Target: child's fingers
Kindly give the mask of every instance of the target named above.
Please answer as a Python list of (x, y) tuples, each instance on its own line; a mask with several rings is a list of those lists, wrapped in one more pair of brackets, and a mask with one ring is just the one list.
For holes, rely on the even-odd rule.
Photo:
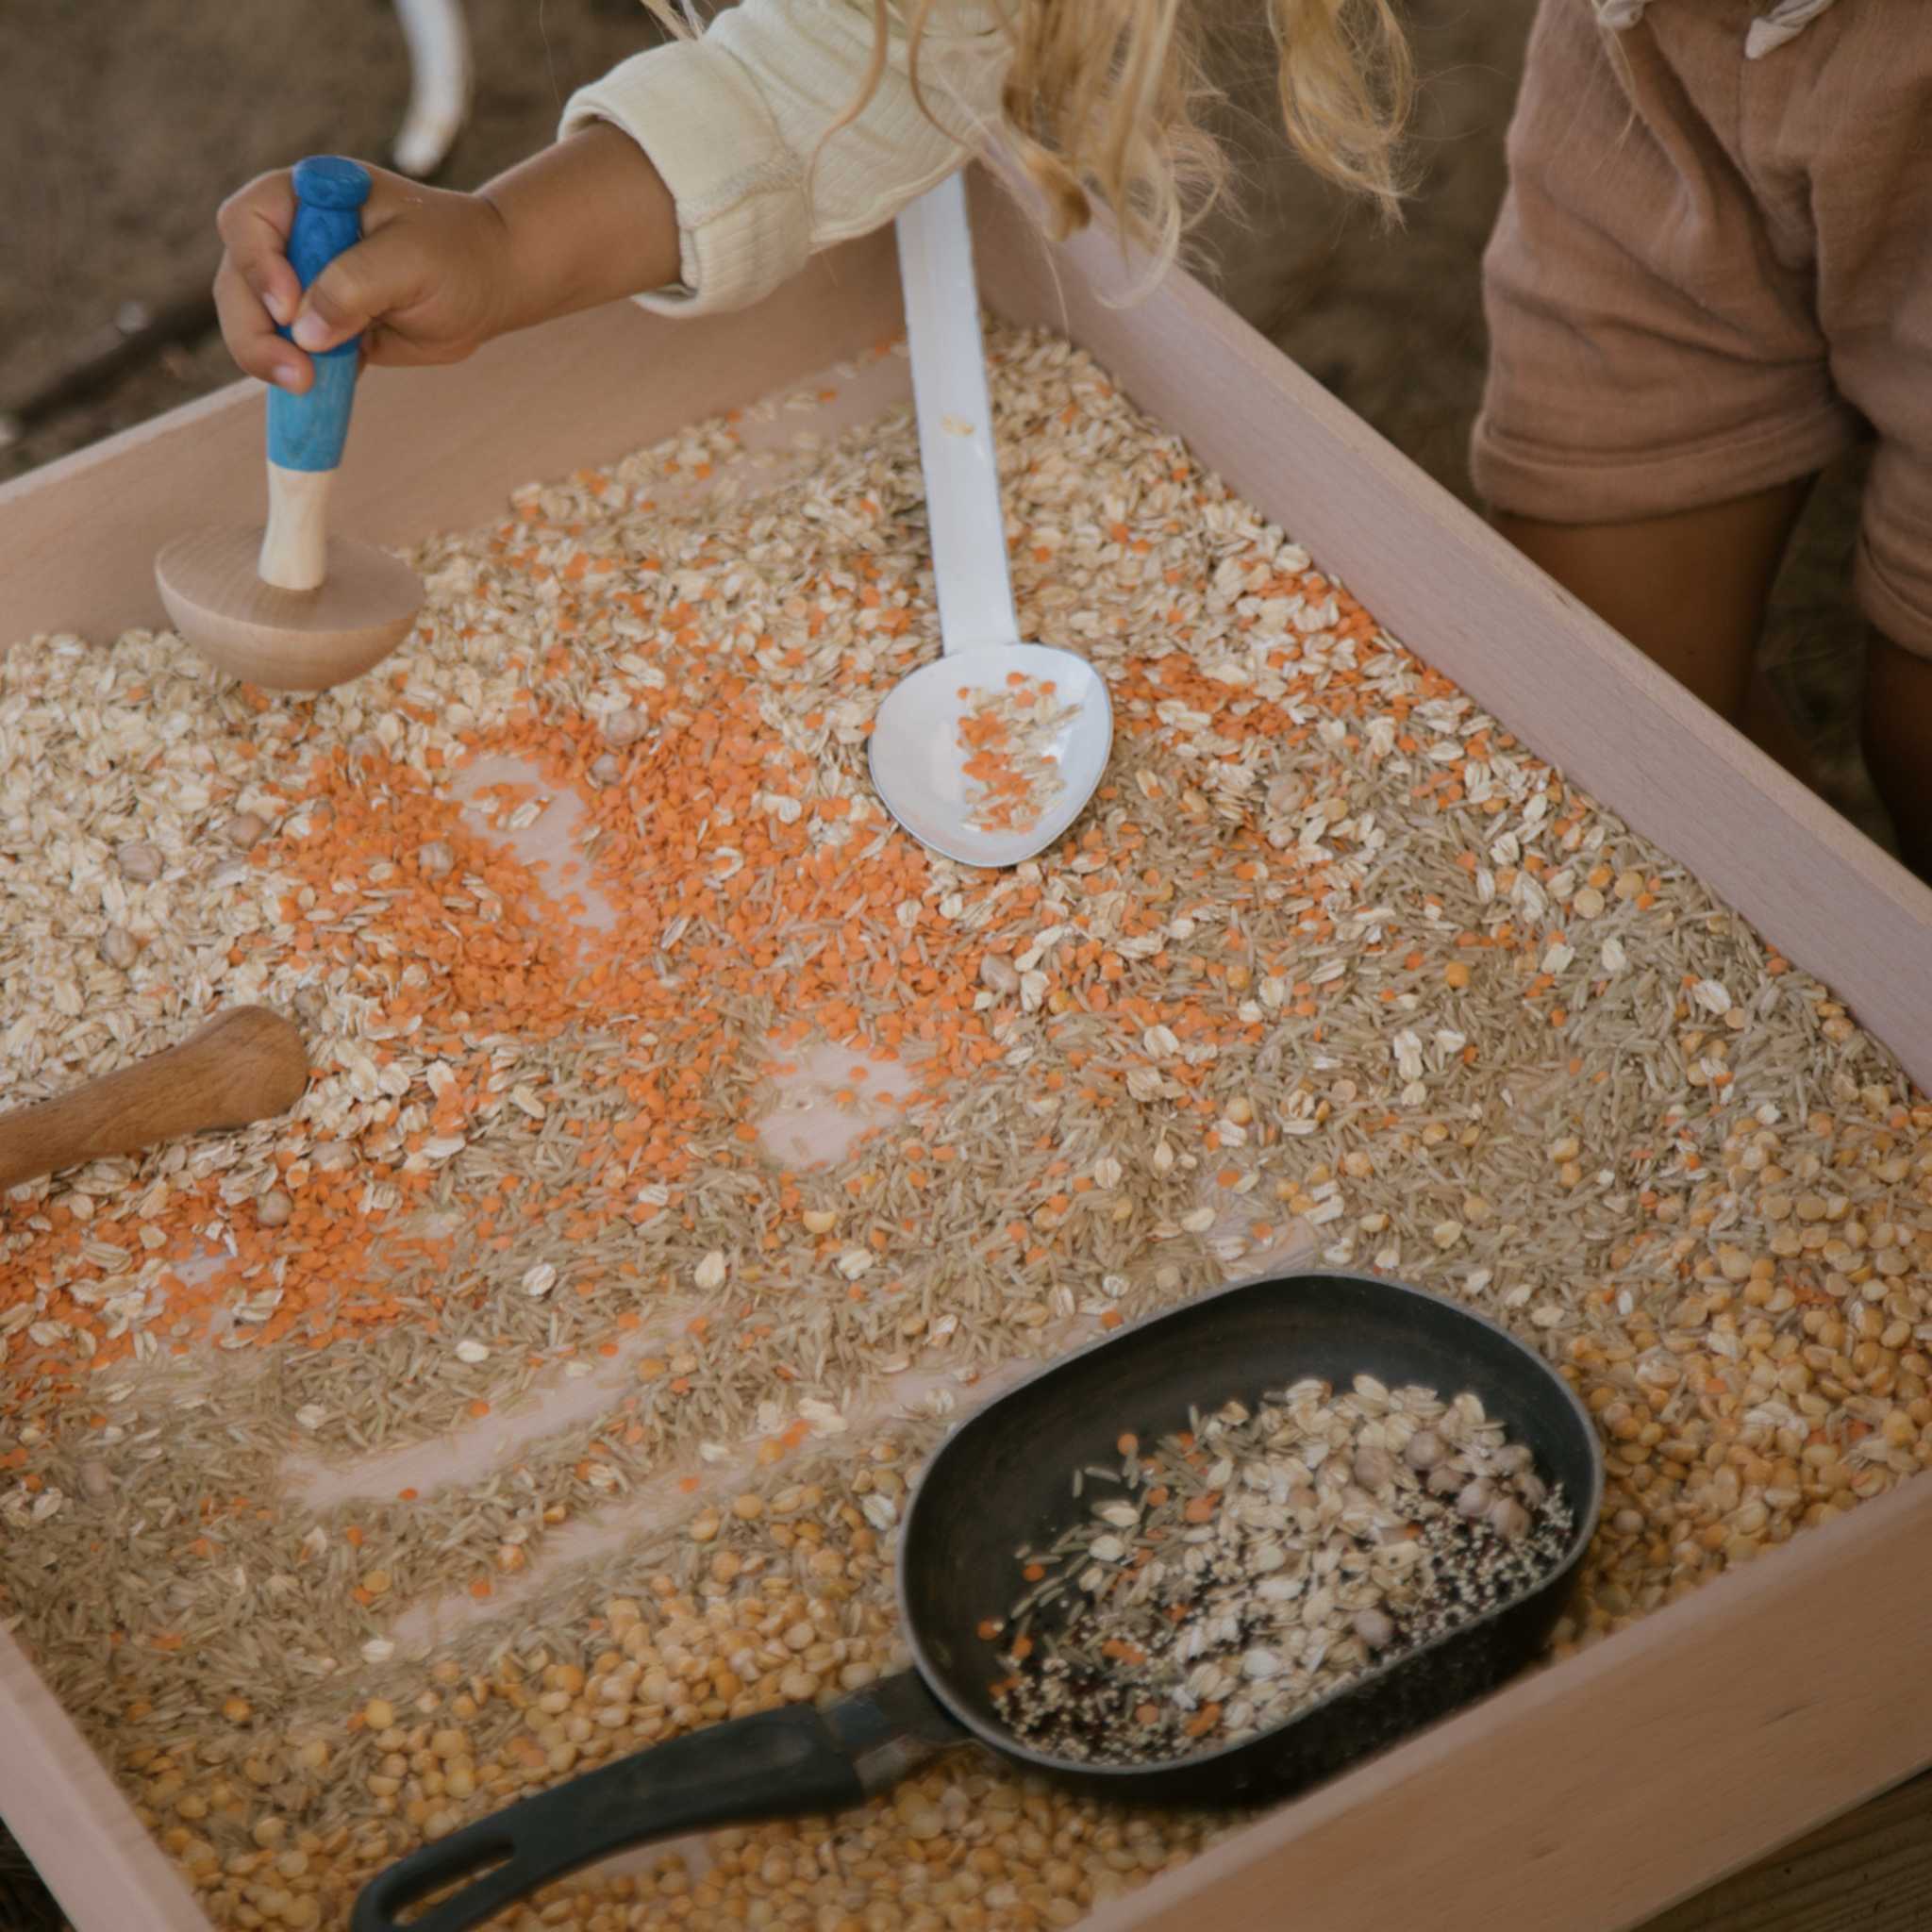
[(219, 322), (227, 345), (238, 366), (246, 374), (275, 384), (294, 393), (306, 392), (313, 375), (308, 358), (279, 335), (255, 289), (247, 282), (230, 258), (225, 258), (216, 277), (213, 290)]
[(226, 200), (217, 214), (217, 227), (237, 274), (277, 325), (287, 325), (296, 314), (302, 292), (297, 275), (286, 258), (287, 242), (296, 208), (291, 172), (279, 171), (258, 177)]
[(366, 329), (383, 316), (415, 302), (425, 291), (425, 262), (422, 237), (400, 225), (379, 229), (336, 258), (310, 284), (302, 299), (292, 336), (298, 345), (312, 352), (325, 351)]

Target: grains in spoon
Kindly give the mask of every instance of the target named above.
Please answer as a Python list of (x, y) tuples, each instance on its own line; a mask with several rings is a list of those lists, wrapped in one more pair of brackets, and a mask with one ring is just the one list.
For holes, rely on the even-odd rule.
[(1056, 684), (1017, 672), (1007, 674), (1007, 689), (978, 694), (958, 721), (958, 735), (964, 774), (970, 781), (968, 824), (981, 832), (1033, 830), (1047, 806), (1064, 791), (1057, 742), (1066, 724), (1076, 714), (1077, 707), (1055, 703)]

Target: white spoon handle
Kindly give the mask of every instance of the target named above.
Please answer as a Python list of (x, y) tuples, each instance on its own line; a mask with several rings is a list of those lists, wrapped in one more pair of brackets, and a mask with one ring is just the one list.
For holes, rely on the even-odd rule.
[(895, 223), (943, 649), (949, 652), (1019, 642), (1010, 586), (963, 175), (957, 173), (903, 209)]

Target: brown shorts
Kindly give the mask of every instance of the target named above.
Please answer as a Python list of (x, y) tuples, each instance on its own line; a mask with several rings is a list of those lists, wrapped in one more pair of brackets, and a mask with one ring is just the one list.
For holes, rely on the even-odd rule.
[(1932, 8), (1924, 0), (1841, 0), (1782, 48), (1747, 62), (1745, 31), (1765, 0), (1653, 0), (1638, 27), (1606, 36), (1588, 0), (1541, 0), (1508, 145), (1510, 187), (1484, 261), (1491, 364), (1472, 455), (1478, 491), (1507, 512), (1567, 524), (1641, 520), (1738, 497), (1818, 471), (1870, 427), (1877, 443), (1864, 500), (1855, 588), (1864, 614), (1898, 644), (1932, 656)]

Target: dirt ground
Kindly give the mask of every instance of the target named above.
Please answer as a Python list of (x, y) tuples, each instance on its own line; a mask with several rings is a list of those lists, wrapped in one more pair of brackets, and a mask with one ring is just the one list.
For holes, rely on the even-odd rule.
[[(174, 0), (40, 7), (30, 33), (16, 27), (0, 57), (0, 482), (233, 380), (219, 337), (204, 333), (8, 439), (4, 424), (58, 375), (118, 338), (117, 320), (134, 303), (154, 313), (205, 287), (217, 258), (211, 216), (223, 194), (256, 172), (321, 149), (385, 158), (408, 94), (408, 59), (389, 0), (249, 0), (246, 6), (183, 7)], [(1269, 131), (1267, 92), (1257, 87), (1252, 0), (1209, 0), (1226, 29), (1220, 63), (1237, 102), (1246, 179), (1241, 210), (1208, 232), (1208, 271), (1237, 308), (1430, 475), (1466, 498), (1465, 441), (1480, 393), (1484, 357), (1478, 261), (1504, 187), (1503, 141), (1534, 0), (1409, 0), (1425, 85), (1416, 138), (1423, 177), (1404, 229), (1387, 233), (1308, 177)], [(551, 138), (559, 106), (575, 86), (647, 42), (650, 31), (638, 0), (467, 0), (478, 71), (473, 115), (441, 179), (470, 187)], [(1818, 754), (1829, 796), (1878, 837), (1884, 832), (1856, 753), (1853, 720), (1861, 668), (1860, 627), (1843, 589), (1857, 505), (1856, 464), (1819, 490), (1787, 566), (1765, 649), (1774, 683)]]

